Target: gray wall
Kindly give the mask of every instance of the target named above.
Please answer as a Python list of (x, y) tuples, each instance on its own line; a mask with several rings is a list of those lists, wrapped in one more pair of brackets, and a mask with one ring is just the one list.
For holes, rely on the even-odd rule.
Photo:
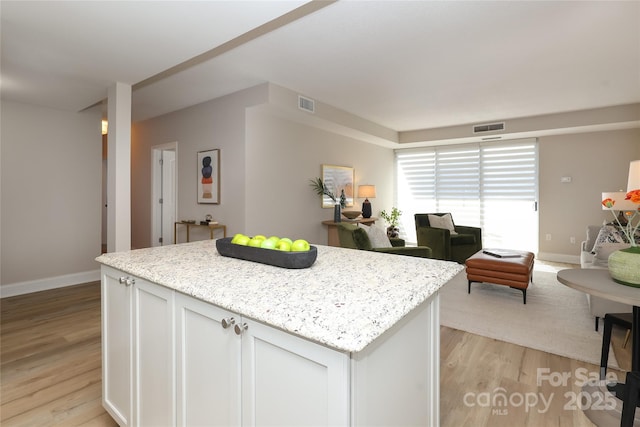
[[(392, 205), (394, 188), (393, 179), (394, 158), (392, 150), (295, 122), (275, 113), (267, 106), (266, 85), (255, 88), (176, 112), (135, 124), (133, 137), (132, 208), (132, 246), (137, 248), (150, 246), (151, 201), (149, 195), (151, 183), (151, 147), (174, 141), (178, 141), (178, 219), (203, 219), (207, 213), (227, 226), (228, 236), (237, 233), (280, 235), (303, 238), (318, 244), (327, 244), (327, 230), (320, 222), (334, 217), (331, 210), (321, 208), (319, 196), (315, 195), (308, 183), (310, 179), (321, 176), (321, 164), (328, 164), (355, 167), (355, 183), (376, 183), (378, 197), (372, 200), (375, 213)], [(197, 151), (216, 148), (221, 149), (221, 203), (217, 205), (196, 204)], [(208, 231), (193, 229), (192, 240), (208, 238)], [(359, 209), (361, 200), (357, 199), (355, 209)], [(179, 241), (184, 241), (184, 235), (179, 232)]]
[(101, 253), (101, 185), (102, 163), (101, 121), (99, 112), (74, 113), (2, 100), (1, 131), (2, 148), (1, 167), (1, 284), (19, 287), (24, 282), (31, 282), (37, 287), (55, 277), (58, 282), (97, 280), (98, 264), (93, 260)]
[[(540, 207), (539, 222), (540, 241), (539, 249), (541, 257), (562, 260), (564, 256), (575, 257), (579, 255), (581, 241), (585, 239), (586, 225), (600, 225), (604, 220), (609, 221), (613, 219), (610, 212), (601, 210), (601, 192), (626, 190), (629, 162), (640, 158), (640, 129), (623, 130), (551, 136), (539, 138), (540, 165), (539, 169)], [(572, 183), (560, 183), (562, 176), (571, 176)], [(546, 241), (546, 234), (551, 234), (552, 241)], [(572, 236), (576, 238), (576, 244), (569, 243)]]
[[(392, 149), (364, 142), (359, 138), (333, 132), (274, 111), (269, 105), (269, 86), (264, 85), (134, 125), (132, 141), (132, 248), (151, 246), (151, 147), (178, 141), (179, 218), (203, 219), (208, 212), (229, 228), (229, 233), (242, 232), (300, 236), (318, 244), (326, 243), (326, 229), (319, 223), (332, 217), (332, 211), (320, 208), (320, 202), (308, 185), (308, 180), (320, 175), (322, 163), (354, 167), (356, 183), (371, 183), (377, 185), (378, 197), (372, 200), (375, 215), (393, 205), (394, 165)], [(101, 204), (101, 145), (99, 112), (74, 113), (2, 101), (1, 142), (1, 279), (3, 296), (27, 285), (30, 289), (47, 288), (97, 279), (98, 264), (93, 260), (100, 252)], [(545, 136), (540, 138), (540, 255), (547, 259), (577, 261), (586, 226), (610, 220), (610, 213), (600, 210), (600, 192), (619, 190), (625, 186), (629, 161), (640, 158), (640, 129)], [(221, 148), (221, 205), (200, 205), (196, 203), (197, 151)], [(560, 184), (561, 176), (572, 176), (572, 184)], [(544, 239), (546, 234), (552, 234), (551, 242)], [(568, 243), (571, 236), (576, 238), (576, 244)], [(194, 238), (207, 238), (206, 233)]]

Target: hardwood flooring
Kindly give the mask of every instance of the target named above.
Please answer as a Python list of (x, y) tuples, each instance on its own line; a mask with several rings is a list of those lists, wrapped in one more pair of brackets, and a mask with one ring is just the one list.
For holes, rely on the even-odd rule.
[(87, 284), (1, 299), (0, 342), (0, 425), (5, 426), (31, 426), (78, 425), (111, 426), (117, 425), (102, 407), (101, 378), (101, 338), (100, 283)]
[[(32, 426), (73, 425), (116, 426), (114, 422), (101, 406), (101, 385), (100, 287), (98, 282), (1, 299), (0, 342), (0, 425), (5, 426)], [(563, 407), (571, 402), (565, 393), (580, 393), (574, 375), (582, 373), (597, 373), (597, 366), (448, 328), (441, 327), (441, 423), (442, 427), (475, 426), (593, 426), (579, 410), (568, 410)], [(550, 373), (568, 373), (572, 375), (565, 386), (552, 387), (547, 380), (537, 386), (538, 368), (548, 368)], [(486, 405), (485, 398), (495, 396), (502, 391), (511, 403), (497, 409)], [(534, 395), (538, 396), (538, 403), (527, 410), (518, 397), (533, 399)], [(616, 331), (614, 339), (621, 343), (625, 331)], [(625, 353), (615, 354), (621, 364)], [(551, 403), (546, 407), (540, 396)]]

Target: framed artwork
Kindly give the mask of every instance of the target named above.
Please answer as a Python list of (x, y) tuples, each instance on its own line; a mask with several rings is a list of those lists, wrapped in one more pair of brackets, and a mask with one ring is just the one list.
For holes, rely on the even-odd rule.
[(211, 150), (201, 151), (197, 153), (197, 202), (201, 204), (220, 204), (220, 149), (213, 149)]
[[(354, 169), (350, 167), (327, 165), (322, 165), (322, 179), (324, 184), (327, 188), (336, 198), (339, 202), (343, 190), (346, 198), (346, 206), (349, 207), (353, 206), (354, 200)], [(323, 194), (322, 201), (322, 208), (330, 208), (334, 206), (334, 202), (327, 196)]]

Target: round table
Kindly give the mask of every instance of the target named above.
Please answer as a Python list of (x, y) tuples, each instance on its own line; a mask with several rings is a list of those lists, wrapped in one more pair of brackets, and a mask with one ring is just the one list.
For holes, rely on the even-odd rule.
[[(607, 269), (568, 269), (557, 272), (557, 280), (561, 283), (567, 286), (590, 294), (599, 297), (626, 304), (633, 305), (632, 326), (632, 371), (636, 372), (640, 371), (640, 288), (622, 285), (614, 282)], [(611, 391), (615, 391), (618, 396), (625, 384), (618, 384), (617, 386), (611, 387), (607, 387)], [(595, 415), (600, 416), (602, 411), (595, 411), (591, 414), (585, 413), (593, 422), (591, 415)]]

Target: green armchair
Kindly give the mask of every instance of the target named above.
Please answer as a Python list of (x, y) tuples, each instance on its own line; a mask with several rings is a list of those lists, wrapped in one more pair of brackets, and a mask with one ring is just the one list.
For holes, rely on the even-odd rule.
[(482, 249), (482, 232), (481, 228), (466, 226), (460, 226), (453, 224), (453, 220), (451, 220), (454, 230), (458, 234), (452, 234), (450, 229), (431, 227), (428, 215), (437, 215), (441, 217), (448, 214), (444, 213), (435, 213), (433, 214), (414, 214), (415, 220), (417, 240), (417, 245), (428, 245), (432, 250), (433, 254), (433, 258), (437, 259), (454, 261), (462, 264), (472, 255)]
[(359, 227), (355, 224), (345, 223), (337, 224), (340, 247), (363, 250), (368, 250), (385, 253), (418, 257), (431, 258), (432, 252), (430, 248), (422, 246), (414, 247), (405, 247), (403, 239), (390, 239), (392, 247), (378, 248), (373, 248), (367, 232), (363, 228)]

